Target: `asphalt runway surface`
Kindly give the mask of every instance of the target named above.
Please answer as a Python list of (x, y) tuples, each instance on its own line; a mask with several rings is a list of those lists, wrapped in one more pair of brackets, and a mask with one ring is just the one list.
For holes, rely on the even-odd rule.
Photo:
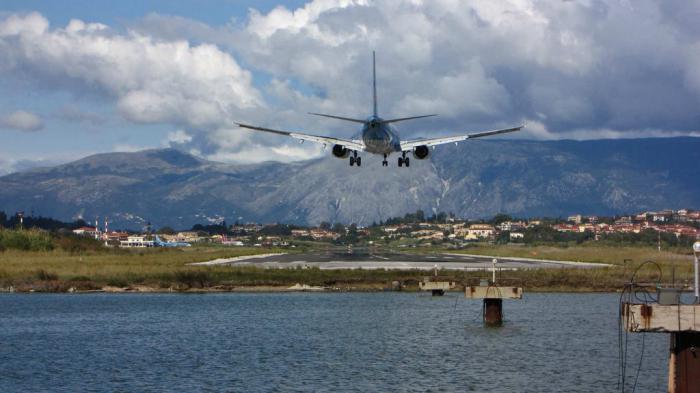
[(379, 252), (375, 253), (368, 250), (335, 250), (321, 251), (302, 254), (272, 254), (257, 256), (220, 259), (199, 264), (206, 265), (255, 266), (266, 268), (312, 268), (339, 270), (344, 269), (363, 269), (370, 270), (374, 269), (393, 270), (430, 270), (435, 268), (453, 270), (481, 270), (493, 268), (493, 258), (497, 259), (497, 268), (503, 270), (537, 269), (542, 268), (593, 268), (609, 266), (605, 264), (531, 259), (527, 258), (511, 258), (449, 253), (424, 254), (400, 252)]

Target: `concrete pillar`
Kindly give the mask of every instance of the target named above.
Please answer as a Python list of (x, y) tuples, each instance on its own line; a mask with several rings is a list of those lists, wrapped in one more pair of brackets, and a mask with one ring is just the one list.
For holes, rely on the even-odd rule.
[(671, 333), (670, 344), (669, 373), (668, 389), (669, 393), (696, 393), (700, 392), (700, 332), (688, 331), (690, 332), (677, 332)]
[(483, 301), (483, 318), (484, 322), (488, 325), (499, 326), (502, 324), (502, 299), (486, 298)]

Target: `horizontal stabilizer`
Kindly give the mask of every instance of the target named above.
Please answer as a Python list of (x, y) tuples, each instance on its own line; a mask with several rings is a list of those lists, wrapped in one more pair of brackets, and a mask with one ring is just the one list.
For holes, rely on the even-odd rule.
[(382, 120), (382, 123), (391, 123), (404, 121), (424, 118), (438, 116), (437, 114), (431, 114), (427, 115), (415, 116), (412, 117), (398, 118), (386, 120)]
[(324, 114), (316, 113), (308, 113), (312, 115), (324, 117), (347, 121), (359, 123), (365, 123), (366, 121), (367, 120), (360, 119), (356, 119), (344, 117), (333, 115)]

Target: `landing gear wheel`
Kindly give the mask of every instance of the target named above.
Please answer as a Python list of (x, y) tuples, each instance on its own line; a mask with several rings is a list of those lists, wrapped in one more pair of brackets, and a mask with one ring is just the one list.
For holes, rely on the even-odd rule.
[(398, 166), (401, 167), (403, 166), (404, 160), (402, 157), (399, 157), (398, 160)]
[(361, 165), (361, 157), (358, 157), (356, 158), (355, 159), (356, 164), (359, 168)]
[(355, 161), (355, 157), (350, 157), (349, 161), (349, 165), (352, 166), (354, 165)]
[(409, 167), (410, 162), (409, 158), (406, 158), (404, 159), (405, 167)]

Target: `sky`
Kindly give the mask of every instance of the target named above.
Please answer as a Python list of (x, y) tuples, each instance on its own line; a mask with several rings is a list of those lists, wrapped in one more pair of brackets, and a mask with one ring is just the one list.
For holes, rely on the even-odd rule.
[(309, 116), (308, 111), (364, 118), (371, 112), (371, 52), (376, 51), (380, 116), (397, 117), (436, 113), (438, 117), (399, 124), (402, 138), (438, 136), (527, 124), (517, 138), (546, 140), (690, 136), (700, 135), (700, 1), (635, 1), (419, 0), (395, 1), (348, 0), (278, 1), (216, 0), (184, 1), (157, 0), (141, 1), (74, 0), (66, 2), (4, 0), (0, 6), (0, 174), (43, 165), (53, 165), (96, 153), (174, 147), (210, 160), (244, 164), (271, 160), (288, 162), (328, 155), (321, 146), (274, 135), (263, 135), (238, 128), (236, 122), (338, 137), (352, 137), (359, 131), (356, 124)]

